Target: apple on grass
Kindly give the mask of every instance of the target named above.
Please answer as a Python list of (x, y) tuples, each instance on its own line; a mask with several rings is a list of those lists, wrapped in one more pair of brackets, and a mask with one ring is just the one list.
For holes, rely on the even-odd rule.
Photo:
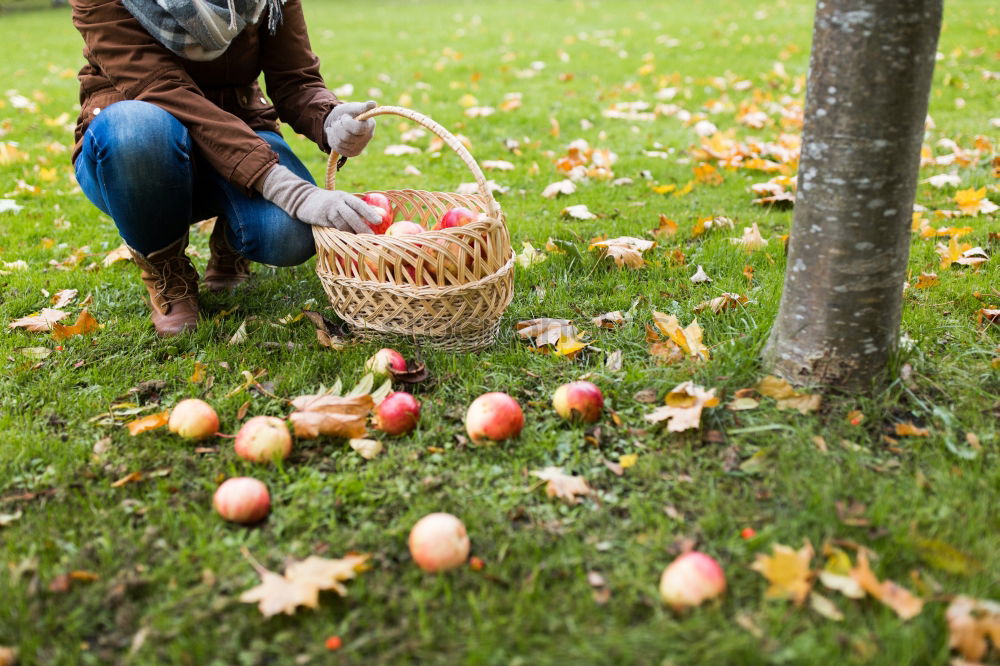
[(377, 429), (382, 431), (389, 435), (398, 435), (407, 433), (413, 430), (419, 421), (421, 405), (411, 394), (404, 392), (392, 392), (375, 408), (375, 425)]
[(184, 438), (197, 440), (204, 439), (213, 435), (219, 430), (219, 419), (214, 409), (205, 401), (198, 399), (185, 399), (178, 403), (171, 411), (168, 422), (168, 427), (170, 431)]
[(241, 427), (236, 436), (234, 446), (235, 451), (239, 457), (252, 462), (263, 463), (286, 459), (292, 448), (292, 441), (286, 422), (279, 418), (270, 416), (257, 416), (250, 419)]
[(383, 348), (378, 351), (365, 362), (364, 369), (374, 375), (379, 379), (386, 377), (393, 373), (405, 372), (407, 368), (406, 359), (397, 351), (390, 348)]
[(602, 411), (604, 402), (603, 395), (599, 387), (589, 381), (577, 381), (564, 384), (555, 391), (552, 402), (557, 413), (564, 419), (571, 421), (581, 421), (587, 423), (593, 423), (599, 419)]
[(467, 411), (465, 422), (467, 432), (472, 441), (478, 444), (484, 441), (500, 442), (517, 436), (522, 430), (524, 423), (524, 417), (522, 409), (515, 399), (503, 392), (490, 392), (480, 396), (471, 403)]
[(213, 497), (213, 504), (216, 510), (222, 518), (228, 521), (244, 524), (250, 524), (258, 522), (267, 516), (270, 510), (270, 497), (267, 487), (261, 481), (247, 477), (235, 477), (226, 480), (218, 487)]
[(461, 520), (451, 514), (439, 512), (426, 515), (416, 523), (409, 534), (408, 545), (415, 563), (423, 570), (432, 573), (447, 571), (462, 566), (468, 558), (470, 547), (470, 541), (465, 527)]

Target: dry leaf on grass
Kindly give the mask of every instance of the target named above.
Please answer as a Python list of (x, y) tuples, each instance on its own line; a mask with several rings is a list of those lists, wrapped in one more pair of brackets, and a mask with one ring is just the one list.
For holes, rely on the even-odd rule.
[(517, 322), (515, 328), (522, 339), (529, 338), (534, 339), (536, 346), (555, 345), (562, 336), (575, 337), (579, 332), (570, 320), (550, 318), (539, 318)]
[(706, 273), (701, 265), (697, 265), (697, 269), (694, 275), (689, 278), (691, 282), (696, 284), (703, 283), (709, 283), (713, 281)]
[(56, 309), (59, 309), (69, 304), (78, 294), (78, 290), (74, 289), (65, 289), (59, 291), (52, 295), (51, 299), (52, 307)]
[(833, 621), (844, 621), (844, 615), (839, 609), (831, 600), (813, 590), (809, 596), (810, 606), (813, 610), (822, 616)]
[(546, 186), (542, 191), (541, 196), (547, 198), (554, 198), (560, 195), (570, 195), (576, 192), (576, 184), (567, 179), (563, 180), (554, 182)]
[(324, 590), (333, 590), (343, 597), (348, 592), (342, 582), (355, 578), (357, 572), (363, 571), (369, 556), (350, 554), (337, 561), (313, 556), (301, 561), (295, 561), (287, 567), (284, 576), (271, 572), (252, 559), (244, 548), (244, 554), (261, 578), (261, 584), (243, 592), (238, 599), (245, 603), (257, 603), (260, 611), (266, 618), (281, 613), (292, 615), (300, 605), (316, 609), (319, 604), (319, 591)]
[(123, 243), (118, 247), (108, 252), (105, 256), (102, 262), (103, 267), (108, 267), (119, 261), (126, 260), (132, 260), (132, 256), (128, 247)]
[(659, 224), (657, 228), (650, 231), (649, 233), (656, 238), (662, 240), (674, 235), (677, 233), (679, 228), (677, 222), (660, 213), (659, 218)]
[(675, 344), (686, 353), (701, 360), (707, 360), (710, 356), (708, 348), (702, 343), (702, 329), (695, 318), (688, 326), (682, 329), (677, 318), (673, 315), (668, 315), (654, 310), (653, 315), (654, 325), (658, 331), (665, 335)]
[(957, 191), (954, 196), (954, 200), (958, 205), (963, 215), (972, 216), (976, 216), (980, 214), (989, 214), (995, 212), (1000, 208), (986, 197), (986, 188), (985, 186), (978, 189), (972, 188)]
[(548, 258), (548, 254), (537, 251), (529, 241), (522, 241), (523, 249), (521, 253), (516, 255), (516, 263), (523, 268), (527, 269), (534, 265), (544, 262)]
[(130, 435), (134, 436), (155, 429), (162, 427), (168, 423), (170, 411), (164, 411), (159, 413), (145, 416), (134, 420), (126, 424), (129, 431)]
[(349, 444), (354, 451), (358, 452), (365, 460), (370, 460), (376, 457), (382, 452), (383, 448), (382, 442), (378, 440), (358, 438), (349, 439)]
[(768, 241), (763, 238), (756, 222), (750, 227), (744, 227), (741, 238), (733, 238), (729, 240), (734, 244), (741, 245), (749, 253), (767, 246)]
[(926, 437), (930, 434), (928, 429), (918, 427), (911, 422), (895, 423), (894, 430), (896, 436)]
[(70, 314), (61, 310), (49, 308), (43, 308), (41, 312), (23, 317), (12, 321), (8, 324), (9, 328), (23, 328), (28, 331), (33, 332), (46, 332), (52, 330), (53, 325)]
[(621, 311), (614, 311), (599, 315), (591, 320), (594, 325), (601, 328), (614, 329), (625, 324), (626, 320)]
[(655, 242), (632, 237), (623, 236), (616, 238), (592, 242), (587, 249), (591, 250), (597, 248), (604, 250), (604, 256), (613, 259), (618, 267), (627, 266), (631, 268), (642, 268), (645, 264), (642, 254), (656, 246)]
[(309, 439), (325, 436), (343, 437), (349, 439), (360, 438), (365, 434), (367, 416), (375, 404), (370, 394), (364, 394), (345, 397), (323, 394), (298, 396), (291, 401), (296, 410), (289, 416), (296, 438)]
[(847, 597), (854, 599), (859, 599), (865, 596), (864, 590), (851, 575), (853, 566), (848, 554), (841, 549), (825, 545), (822, 551), (827, 558), (825, 565), (819, 572), (818, 576), (820, 581), (826, 588), (837, 591)]
[(704, 408), (717, 406), (720, 400), (714, 395), (715, 389), (706, 390), (690, 381), (686, 381), (674, 388), (665, 398), (665, 404), (644, 417), (646, 421), (653, 423), (667, 422), (667, 429), (671, 432), (680, 432), (685, 430), (699, 427), (701, 415)]
[(812, 587), (812, 578), (811, 561), (815, 551), (808, 539), (798, 551), (776, 542), (772, 547), (773, 555), (757, 554), (756, 559), (751, 568), (765, 577), (770, 584), (765, 593), (766, 599), (788, 599), (799, 605), (805, 601)]
[(755, 388), (761, 395), (776, 399), (778, 409), (794, 409), (804, 414), (819, 409), (823, 396), (803, 393), (795, 390), (788, 381), (777, 377), (769, 375), (764, 377)]
[(870, 569), (866, 552), (862, 548), (858, 554), (858, 564), (850, 573), (852, 578), (870, 595), (891, 608), (903, 621), (908, 620), (920, 614), (925, 601), (890, 580), (880, 581)]
[(79, 335), (84, 335), (99, 330), (100, 325), (88, 311), (84, 308), (79, 314), (75, 323), (70, 326), (65, 326), (59, 323), (54, 323), (52, 327), (52, 332), (54, 340), (61, 341)]
[(730, 292), (723, 292), (720, 296), (701, 303), (694, 308), (694, 312), (700, 313), (706, 309), (710, 310), (714, 313), (719, 313), (726, 309), (734, 309), (749, 302), (748, 297)]
[(960, 594), (952, 600), (946, 611), (945, 617), (948, 623), (949, 635), (949, 647), (958, 651), (964, 659), (979, 663), (988, 651), (987, 637), (993, 643), (994, 653), (1000, 651), (1000, 603), (991, 600), (977, 599)]
[(531, 471), (531, 475), (548, 482), (546, 486), (546, 494), (550, 497), (556, 497), (562, 499), (570, 504), (575, 504), (581, 501), (580, 497), (592, 495), (593, 491), (584, 477), (567, 475), (563, 471), (561, 467), (550, 466), (540, 470)]
[(591, 212), (585, 204), (578, 204), (566, 207), (561, 212), (561, 216), (575, 219), (584, 220), (595, 219), (597, 216)]

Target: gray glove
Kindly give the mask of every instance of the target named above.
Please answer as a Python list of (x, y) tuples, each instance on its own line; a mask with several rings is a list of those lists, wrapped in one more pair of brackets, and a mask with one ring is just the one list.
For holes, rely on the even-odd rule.
[(263, 182), (261, 191), (264, 198), (278, 206), (291, 216), (303, 222), (317, 226), (333, 227), (342, 231), (358, 233), (373, 233), (367, 221), (375, 224), (381, 221), (382, 213), (364, 202), (358, 197), (339, 191), (322, 189), (299, 177), (285, 167), (276, 164), (267, 174)]
[(345, 157), (354, 157), (360, 154), (375, 134), (375, 119), (360, 121), (356, 119), (357, 115), (375, 108), (377, 102), (369, 101), (364, 103), (356, 102), (343, 103), (334, 107), (324, 120), (324, 131), (331, 150)]

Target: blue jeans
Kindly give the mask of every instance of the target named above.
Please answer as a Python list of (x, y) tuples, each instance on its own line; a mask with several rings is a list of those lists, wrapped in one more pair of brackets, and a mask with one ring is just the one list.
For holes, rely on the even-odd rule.
[[(75, 162), (76, 178), (88, 199), (113, 219), (121, 236), (129, 246), (145, 255), (163, 248), (182, 237), (192, 223), (215, 216), (225, 227), (228, 241), (235, 250), (248, 259), (275, 266), (299, 265), (309, 259), (315, 251), (311, 227), (295, 219), (259, 195), (249, 196), (223, 178), (204, 158), (195, 147), (189, 132), (175, 117), (153, 104), (131, 100), (111, 104), (93, 119), (84, 136), (81, 152)], [(304, 179), (315, 182), (308, 171), (279, 134), (260, 130), (259, 134), (278, 155), (280, 163)]]

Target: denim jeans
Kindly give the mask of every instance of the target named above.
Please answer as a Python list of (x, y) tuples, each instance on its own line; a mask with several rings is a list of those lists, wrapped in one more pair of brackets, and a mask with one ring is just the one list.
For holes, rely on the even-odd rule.
[[(192, 223), (218, 215), (217, 224), (225, 224), (228, 241), (235, 250), (250, 260), (277, 266), (298, 265), (309, 259), (315, 251), (311, 227), (295, 219), (259, 195), (249, 196), (226, 180), (200, 155), (187, 129), (173, 116), (159, 107), (142, 101), (122, 101), (106, 107), (93, 119), (84, 136), (81, 152), (75, 162), (76, 178), (88, 199), (113, 219), (121, 236), (129, 246), (145, 254), (164, 248), (184, 235)], [(304, 179), (315, 181), (279, 134), (260, 130), (259, 134), (278, 155), (280, 163)]]

